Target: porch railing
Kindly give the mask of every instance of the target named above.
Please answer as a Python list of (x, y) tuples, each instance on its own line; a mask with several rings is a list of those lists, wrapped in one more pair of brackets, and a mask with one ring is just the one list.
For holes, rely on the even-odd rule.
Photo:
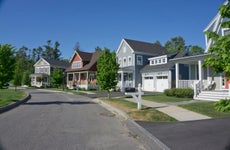
[(197, 96), (197, 94), (198, 96), (200, 92), (201, 94), (202, 89), (201, 85), (201, 81), (196, 81), (194, 84), (194, 100)]
[(194, 87), (194, 83), (198, 81), (199, 80), (179, 80), (179, 85), (178, 83), (179, 88), (192, 88), (193, 90)]

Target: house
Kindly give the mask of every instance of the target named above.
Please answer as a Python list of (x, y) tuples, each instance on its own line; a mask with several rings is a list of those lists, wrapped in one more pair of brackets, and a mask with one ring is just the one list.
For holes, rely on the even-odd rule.
[[(219, 74), (214, 73), (213, 69), (209, 67), (203, 68), (202, 65), (205, 58), (210, 55), (208, 52), (208, 50), (213, 43), (213, 39), (208, 39), (208, 38), (205, 34), (205, 43), (206, 45), (205, 54), (198, 55), (194, 56), (190, 56), (172, 59), (170, 61), (174, 63), (175, 63), (175, 72), (176, 84), (176, 88), (194, 88), (194, 99), (207, 100), (218, 101), (216, 100), (223, 99), (229, 97), (227, 90), (228, 86), (227, 85), (228, 83), (225, 76), (225, 73), (217, 73)], [(216, 33), (222, 36), (228, 35), (230, 33), (230, 29), (228, 28), (222, 28), (221, 26), (221, 22), (226, 20), (220, 17), (222, 16), (218, 13), (214, 18), (208, 25), (204, 30), (204, 32), (207, 31), (211, 31)], [(181, 69), (179, 66), (181, 64), (187, 64), (189, 67), (189, 78), (186, 80), (181, 79), (179, 75), (179, 73)], [(227, 0), (224, 4), (226, 5), (228, 2)]]
[(31, 86), (38, 87), (44, 87), (49, 86), (51, 85), (50, 80), (50, 76), (55, 67), (56, 68), (62, 69), (63, 72), (65, 72), (65, 70), (70, 64), (67, 62), (54, 60), (50, 60), (45, 58), (40, 58), (34, 65), (35, 70), (34, 74), (32, 74), (30, 75), (31, 81)]
[(71, 59), (70, 60), (70, 67), (66, 69), (67, 77), (67, 87), (70, 89), (72, 89), (76, 87), (81, 88), (87, 89), (92, 88), (97, 88), (96, 72), (97, 70), (97, 58), (99, 57), (100, 53), (100, 51), (96, 51), (93, 53), (85, 52), (81, 51), (77, 50), (79, 51), (75, 51)]
[[(149, 91), (153, 92), (154, 91), (158, 92), (162, 92), (166, 89), (175, 88), (175, 64), (168, 60), (170, 60), (170, 59), (183, 57), (189, 54), (186, 52), (174, 52), (176, 53), (172, 53), (154, 57), (149, 58), (149, 64), (148, 64), (140, 71), (142, 75), (142, 87), (143, 91)], [(181, 70), (180, 75), (181, 79), (187, 79), (188, 77), (188, 66), (186, 65), (181, 64), (180, 66)]]
[(159, 56), (167, 53), (166, 49), (160, 45), (151, 43), (133, 40), (127, 39), (122, 39), (122, 40), (116, 52), (117, 61), (119, 65), (118, 77), (118, 81), (117, 88), (122, 92), (123, 92), (128, 88), (133, 88), (137, 87), (139, 83), (142, 83), (142, 79), (140, 70), (147, 64), (149, 63), (148, 58), (156, 56)]

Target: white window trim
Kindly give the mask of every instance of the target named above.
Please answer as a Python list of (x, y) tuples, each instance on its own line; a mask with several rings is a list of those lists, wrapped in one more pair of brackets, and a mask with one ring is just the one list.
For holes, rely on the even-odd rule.
[[(123, 57), (123, 66), (127, 66), (127, 59), (126, 57)], [(126, 61), (124, 61), (125, 59)]]
[(131, 66), (132, 64), (132, 57), (130, 56), (128, 56), (128, 66)]
[(74, 69), (81, 68), (81, 64), (82, 66), (81, 61), (74, 61), (72, 64), (72, 69)]

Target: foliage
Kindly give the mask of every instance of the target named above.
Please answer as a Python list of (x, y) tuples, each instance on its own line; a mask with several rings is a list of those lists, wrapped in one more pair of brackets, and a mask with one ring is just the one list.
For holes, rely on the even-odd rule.
[(22, 85), (25, 85), (30, 86), (30, 76), (29, 78), (30, 72), (29, 71), (25, 71), (23, 74), (22, 79)]
[(185, 50), (185, 41), (182, 37), (178, 36), (178, 37), (171, 38), (171, 40), (169, 40), (165, 43), (165, 47), (169, 53), (178, 52), (186, 51)]
[(4, 85), (8, 83), (8, 82), (12, 80), (14, 72), (15, 63), (14, 52), (15, 54), (15, 49), (12, 45), (8, 44), (3, 44), (5, 45), (0, 45), (0, 89), (3, 88)]
[(230, 112), (230, 100), (223, 100), (223, 99), (215, 103), (215, 108), (217, 111), (224, 112), (228, 112), (226, 111)]
[[(213, 68), (216, 73), (225, 72), (229, 79), (230, 75), (230, 36), (229, 34), (227, 35), (222, 36), (210, 31), (208, 31), (204, 33), (208, 36), (207, 37), (213, 40), (213, 44), (211, 46), (208, 51), (212, 55), (206, 58), (204, 62), (204, 66), (208, 66)], [(227, 18), (226, 21), (221, 23), (222, 28), (230, 28), (230, 8), (229, 1), (227, 5), (221, 5), (219, 9), (220, 14), (222, 18)]]
[(192, 46), (189, 51), (189, 52), (191, 55), (202, 54), (204, 53), (204, 49), (199, 46), (195, 45), (196, 46)]
[(51, 40), (48, 40), (47, 43), (48, 44), (44, 46), (45, 48), (45, 49), (42, 55), (43, 57), (44, 58), (52, 60), (60, 60), (61, 53), (59, 49), (58, 49), (60, 45), (59, 42), (56, 41), (54, 44), (54, 47), (52, 47), (52, 45)]
[(193, 89), (187, 88), (188, 89), (176, 88), (171, 88), (173, 89), (168, 89), (164, 90), (164, 94), (168, 96), (173, 96), (181, 98), (192, 98), (194, 94), (194, 93)]
[(190, 98), (180, 98), (171, 96), (167, 96), (164, 94), (150, 94), (152, 95), (147, 94), (149, 95), (144, 95), (141, 97), (145, 100), (146, 100), (162, 103), (173, 102), (177, 102), (188, 101), (192, 99)]
[(99, 85), (102, 90), (105, 90), (109, 92), (109, 90), (114, 89), (117, 84), (117, 79), (119, 66), (116, 61), (116, 56), (115, 52), (110, 52), (110, 50), (106, 48), (104, 48), (103, 52), (102, 50), (97, 61), (97, 81)]
[(64, 76), (61, 69), (55, 68), (53, 72), (51, 74), (51, 82), (54, 86), (59, 87), (63, 84), (64, 78)]

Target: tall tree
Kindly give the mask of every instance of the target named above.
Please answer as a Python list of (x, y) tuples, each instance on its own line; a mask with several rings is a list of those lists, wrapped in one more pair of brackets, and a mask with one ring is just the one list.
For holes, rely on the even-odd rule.
[(178, 52), (186, 51), (185, 50), (185, 40), (180, 36), (176, 37), (171, 38), (171, 40), (169, 40), (165, 43), (165, 47), (169, 53)]
[(12, 45), (8, 44), (1, 45), (0, 43), (0, 88), (4, 88), (2, 87), (7, 83), (12, 80), (14, 74), (15, 60), (14, 54), (16, 49)]
[(153, 43), (161, 46), (162, 46), (162, 45), (159, 40), (157, 40)]
[[(209, 66), (213, 68), (216, 73), (224, 72), (229, 79), (230, 77), (230, 35), (229, 33), (225, 35), (222, 36), (214, 32), (209, 31), (205, 32), (205, 33), (208, 37), (214, 41), (212, 46), (209, 48), (208, 52), (212, 54), (212, 55), (205, 59), (205, 66)], [(226, 19), (226, 21), (222, 22), (221, 25), (222, 28), (230, 29), (230, 0), (228, 0), (228, 1), (227, 5), (221, 5), (219, 9), (219, 14), (220, 12), (221, 17)]]
[(42, 56), (45, 58), (52, 60), (60, 60), (61, 53), (59, 49), (60, 44), (56, 41), (54, 45), (54, 47), (52, 47), (52, 45), (51, 40), (48, 40), (46, 45), (44, 45), (45, 50), (43, 52)]
[(118, 81), (117, 80), (119, 66), (116, 61), (116, 56), (115, 52), (110, 52), (110, 50), (106, 48), (103, 48), (105, 49), (101, 52), (97, 61), (97, 80), (98, 84), (102, 90), (104, 90), (108, 91), (108, 96), (110, 99), (110, 90), (115, 88), (115, 85), (116, 87)]

